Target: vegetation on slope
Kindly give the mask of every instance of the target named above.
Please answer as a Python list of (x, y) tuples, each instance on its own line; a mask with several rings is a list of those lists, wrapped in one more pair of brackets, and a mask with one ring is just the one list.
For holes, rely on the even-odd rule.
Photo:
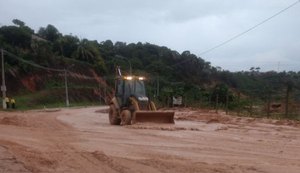
[[(50, 24), (41, 28), (36, 32), (20, 20), (14, 19), (12, 25), (0, 27), (0, 47), (17, 57), (5, 55), (5, 66), (8, 90), (8, 94), (22, 96), (37, 92), (60, 88), (59, 96), (63, 98), (64, 84), (64, 73), (45, 70), (23, 62), (19, 58), (45, 67), (57, 69), (67, 69), (71, 72), (69, 77), (70, 87), (83, 89), (81, 99), (75, 98), (79, 95), (70, 93), (71, 100), (83, 100), (97, 101), (102, 96), (104, 91), (107, 96), (112, 94), (114, 75), (116, 65), (120, 65), (123, 71), (128, 74), (130, 61), (134, 74), (147, 76), (148, 85), (147, 89), (149, 96), (162, 104), (169, 105), (172, 96), (183, 96), (185, 104), (189, 105), (222, 106), (231, 109), (236, 109), (257, 103), (270, 104), (274, 102), (297, 105), (300, 99), (299, 89), (300, 83), (300, 72), (260, 72), (258, 67), (254, 67), (247, 71), (233, 72), (223, 70), (219, 67), (213, 67), (210, 63), (188, 51), (180, 53), (163, 46), (159, 46), (148, 43), (135, 43), (113, 42), (109, 40), (99, 42), (95, 40), (81, 39), (73, 35), (60, 33), (56, 27)], [(57, 103), (57, 99), (49, 99), (55, 95), (47, 95), (47, 99)], [(84, 93), (94, 93), (96, 96), (89, 96)], [(48, 103), (48, 101), (39, 100), (41, 104)], [(30, 103), (39, 104), (31, 99)], [(42, 99), (46, 97), (41, 94)]]

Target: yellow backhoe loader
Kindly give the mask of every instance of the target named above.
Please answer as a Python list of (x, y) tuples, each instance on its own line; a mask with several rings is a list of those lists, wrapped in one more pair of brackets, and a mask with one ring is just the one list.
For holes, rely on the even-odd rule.
[(115, 80), (115, 96), (111, 100), (109, 104), (109, 120), (111, 125), (128, 125), (136, 123), (150, 122), (157, 123), (174, 123), (174, 112), (167, 112), (157, 111), (154, 102), (150, 101), (146, 94), (144, 82), (145, 78), (136, 76), (122, 76), (121, 72), (119, 67), (117, 67), (116, 72), (117, 76)]

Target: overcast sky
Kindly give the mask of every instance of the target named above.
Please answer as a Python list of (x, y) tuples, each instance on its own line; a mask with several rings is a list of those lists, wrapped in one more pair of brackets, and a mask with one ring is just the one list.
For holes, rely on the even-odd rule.
[[(13, 19), (20, 19), (36, 31), (40, 28), (52, 24), (63, 34), (72, 34), (82, 38), (101, 41), (109, 39), (114, 42), (119, 41), (128, 43), (147, 42), (161, 46), (165, 46), (180, 53), (183, 51), (188, 50), (200, 57), (201, 53), (223, 42), (248, 29), (297, 1), (298, 0), (0, 0), (0, 25), (11, 25)], [(213, 66), (219, 66), (223, 69), (233, 71), (248, 70), (252, 67), (260, 67), (262, 71), (274, 70), (278, 71), (300, 71), (300, 3), (297, 4), (285, 12), (235, 40), (221, 47), (201, 56), (205, 60), (211, 62)]]

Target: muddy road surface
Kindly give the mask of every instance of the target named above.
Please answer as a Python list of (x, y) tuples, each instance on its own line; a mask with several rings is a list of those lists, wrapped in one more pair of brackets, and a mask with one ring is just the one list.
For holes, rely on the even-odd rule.
[(178, 109), (175, 116), (176, 125), (160, 124), (138, 124), (130, 126), (111, 126), (108, 122), (107, 107), (92, 107), (90, 108), (76, 108), (52, 110), (40, 110), (21, 112), (0, 112), (0, 173), (37, 172), (70, 172), (137, 173), (152, 173), (156, 172), (167, 173), (192, 173), (196, 172), (207, 173), (296, 173), (300, 173), (300, 126), (298, 121), (281, 121), (264, 119), (242, 118), (200, 110)]

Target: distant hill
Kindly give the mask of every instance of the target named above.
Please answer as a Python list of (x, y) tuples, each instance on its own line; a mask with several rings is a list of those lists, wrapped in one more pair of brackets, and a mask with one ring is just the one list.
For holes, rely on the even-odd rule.
[[(128, 75), (130, 64), (134, 74), (146, 76), (148, 84), (147, 90), (150, 97), (157, 99), (162, 103), (167, 103), (170, 97), (180, 95), (185, 97), (185, 103), (192, 105), (197, 103), (206, 104), (213, 104), (217, 99), (219, 103), (225, 104), (226, 100), (233, 103), (240, 94), (245, 98), (254, 98), (264, 103), (267, 97), (272, 99), (273, 102), (283, 102), (288, 91), (290, 101), (297, 102), (300, 100), (299, 88), (300, 84), (300, 72), (260, 72), (258, 67), (254, 67), (248, 70), (237, 72), (224, 71), (221, 67), (214, 67), (210, 63), (199, 57), (189, 51), (185, 51), (181, 53), (163, 46), (160, 46), (149, 43), (137, 43), (113, 42), (109, 40), (99, 42), (95, 40), (81, 39), (73, 35), (65, 35), (59, 32), (53, 25), (49, 25), (42, 27), (36, 32), (20, 20), (14, 19), (12, 25), (0, 27), (0, 47), (7, 51), (5, 54), (5, 70), (9, 95), (24, 95), (49, 90), (60, 89), (62, 94), (64, 90), (64, 73), (61, 71), (52, 71), (48, 69), (68, 69), (69, 73), (68, 78), (70, 85), (71, 91), (77, 88), (81, 89), (86, 100), (103, 101), (112, 95), (113, 91), (114, 74), (116, 65), (120, 65), (124, 73)], [(94, 96), (84, 94), (84, 88), (90, 93)], [(76, 100), (76, 97), (71, 95), (71, 99)], [(80, 99), (85, 100), (81, 95)]]

